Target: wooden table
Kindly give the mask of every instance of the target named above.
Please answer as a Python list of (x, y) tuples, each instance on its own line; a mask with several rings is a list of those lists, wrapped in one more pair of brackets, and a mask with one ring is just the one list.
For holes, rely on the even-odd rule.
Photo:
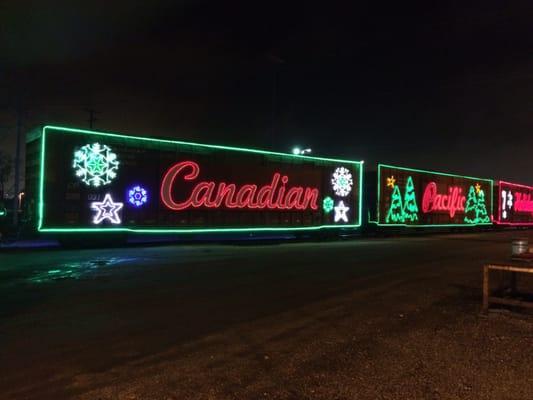
[(490, 283), (489, 285), (490, 271), (493, 270), (506, 271), (511, 273), (511, 281), (510, 288), (512, 293), (516, 293), (516, 275), (519, 273), (528, 273), (533, 274), (533, 266), (528, 261), (527, 264), (509, 263), (511, 264), (490, 264), (484, 265), (483, 274), (483, 312), (487, 312), (489, 307), (489, 303), (495, 303), (529, 308), (533, 308), (533, 302), (493, 296), (490, 291)]

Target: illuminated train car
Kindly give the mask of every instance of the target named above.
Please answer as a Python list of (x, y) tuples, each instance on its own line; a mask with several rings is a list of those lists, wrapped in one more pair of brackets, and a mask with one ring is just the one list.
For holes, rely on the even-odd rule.
[(459, 227), (469, 227), (492, 226), (493, 200), (493, 181), (489, 179), (479, 178), (389, 165), (379, 164), (377, 170), (377, 197), (375, 201), (374, 222), (380, 229), (395, 228), (438, 228), (443, 229)]
[(236, 234), (245, 237), (249, 234), (276, 234), (287, 233), (357, 231), (362, 221), (363, 162), (287, 154), (241, 148), (191, 143), (167, 139), (158, 139), (51, 126), (47, 126), (35, 132), (28, 140), (27, 181), (28, 197), (32, 199), (35, 225), (39, 232), (60, 235), (72, 235), (99, 234), (94, 236), (135, 233), (154, 234)]
[(526, 227), (533, 226), (533, 187), (504, 181), (498, 181), (495, 192), (497, 208), (494, 215), (494, 223), (503, 226)]
[(25, 219), (31, 221), (39, 232), (65, 238), (98, 238), (123, 237), (130, 234), (168, 234), (173, 237), (246, 239), (251, 237), (268, 238), (320, 237), (358, 234), (375, 231), (389, 232), (470, 230), (494, 227), (533, 227), (533, 187), (501, 181), (494, 185), (493, 180), (382, 164), (363, 177), (363, 162), (288, 154), (257, 150), (186, 142), (50, 126), (35, 131), (28, 136), (26, 163), (26, 202)]

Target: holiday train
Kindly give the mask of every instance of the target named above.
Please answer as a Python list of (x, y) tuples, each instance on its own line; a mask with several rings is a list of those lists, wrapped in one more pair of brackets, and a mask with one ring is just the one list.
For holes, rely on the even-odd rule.
[(363, 173), (363, 162), (330, 158), (304, 156), (224, 146), (219, 146), (51, 126), (45, 126), (27, 135), (27, 193), (28, 215), (39, 232), (57, 234), (108, 233), (112, 232), (139, 233), (181, 233), (185, 234), (243, 232), (256, 234), (277, 232), (300, 233), (324, 232), (343, 233), (415, 228), (419, 229), (464, 227), (469, 229), (486, 226), (533, 226), (533, 187), (501, 181), (389, 165), (379, 164), (376, 171)]

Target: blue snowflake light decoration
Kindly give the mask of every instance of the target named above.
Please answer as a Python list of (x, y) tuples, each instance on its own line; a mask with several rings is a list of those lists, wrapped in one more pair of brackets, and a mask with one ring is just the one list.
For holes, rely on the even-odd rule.
[(133, 187), (128, 191), (128, 199), (129, 203), (137, 207), (139, 207), (147, 203), (148, 198), (147, 191), (147, 190), (142, 187), (138, 185)]

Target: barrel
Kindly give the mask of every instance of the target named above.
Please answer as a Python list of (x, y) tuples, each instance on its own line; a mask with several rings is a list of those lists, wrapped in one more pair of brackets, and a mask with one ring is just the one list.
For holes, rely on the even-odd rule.
[(523, 254), (528, 252), (528, 248), (529, 244), (527, 238), (517, 238), (512, 241), (512, 256), (522, 255)]

